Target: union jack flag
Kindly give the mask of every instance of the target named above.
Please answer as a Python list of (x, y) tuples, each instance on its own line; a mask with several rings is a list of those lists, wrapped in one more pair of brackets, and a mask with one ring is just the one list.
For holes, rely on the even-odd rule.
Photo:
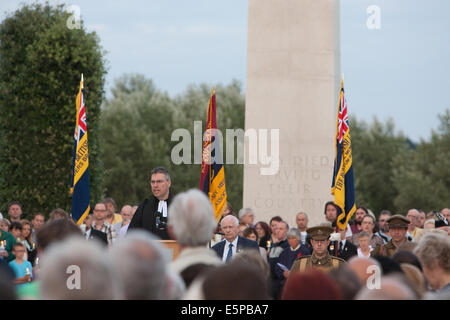
[(72, 181), (71, 181), (72, 207), (72, 218), (79, 226), (84, 220), (89, 213), (90, 209), (89, 160), (86, 117), (86, 111), (84, 97), (83, 74), (82, 76), (79, 91), (76, 100), (76, 120), (74, 138)]
[(331, 194), (334, 195), (334, 202), (338, 208), (338, 214), (336, 223), (340, 230), (344, 230), (352, 216), (356, 210), (355, 202), (354, 185), (352, 158), (351, 141), (347, 108), (347, 103), (344, 96), (343, 80), (342, 79), (341, 84), (340, 94), (338, 102), (338, 110), (336, 127), (335, 150), (336, 154), (334, 164), (332, 185), (331, 190)]
[(348, 131), (349, 127), (348, 120), (347, 105), (346, 100), (344, 96), (344, 90), (342, 87), (342, 92), (341, 97), (339, 114), (338, 115), (338, 135), (337, 140), (338, 138), (339, 143), (342, 143), (342, 140), (346, 132)]

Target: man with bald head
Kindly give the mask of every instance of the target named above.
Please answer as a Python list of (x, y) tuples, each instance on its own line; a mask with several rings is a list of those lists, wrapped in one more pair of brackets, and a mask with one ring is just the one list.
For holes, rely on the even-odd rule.
[(120, 213), (122, 217), (122, 221), (117, 224), (119, 229), (118, 233), (119, 237), (120, 238), (124, 237), (127, 232), (130, 223), (132, 219), (134, 214), (131, 206), (129, 205), (124, 205), (121, 210)]
[(368, 279), (374, 274), (373, 267), (370, 266), (376, 266), (381, 273), (381, 268), (380, 264), (376, 260), (372, 258), (368, 258), (360, 257), (355, 256), (349, 260), (348, 265), (349, 269), (353, 271), (358, 277), (360, 281), (362, 286), (366, 285)]
[(244, 238), (238, 235), (238, 231), (239, 221), (236, 217), (232, 215), (228, 215), (223, 218), (221, 222), (221, 228), (224, 235), (225, 239), (212, 247), (212, 248), (223, 262), (227, 262), (237, 253), (244, 250), (256, 250), (259, 252), (258, 242)]
[(416, 209), (410, 209), (407, 214), (406, 216), (410, 221), (410, 223), (407, 231), (409, 236), (412, 240), (420, 234), (420, 233), (424, 230), (418, 227), (419, 226), (420, 212)]
[(359, 292), (355, 298), (355, 300), (416, 300), (417, 296), (407, 283), (400, 276), (396, 276), (392, 275), (392, 276), (383, 277), (380, 284), (380, 288), (375, 290), (365, 287)]

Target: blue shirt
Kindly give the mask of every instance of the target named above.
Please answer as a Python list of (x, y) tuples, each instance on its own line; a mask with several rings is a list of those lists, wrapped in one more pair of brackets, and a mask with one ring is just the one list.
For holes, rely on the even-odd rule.
[[(27, 275), (27, 273), (26, 269), (28, 268), (31, 278), (33, 277), (32, 272), (32, 266), (30, 262), (25, 260), (20, 264), (17, 263), (16, 260), (12, 260), (14, 261), (9, 262), (10, 267), (12, 268), (17, 278), (23, 277)], [(26, 283), (22, 284), (17, 285), (18, 288), (23, 287), (27, 285)]]

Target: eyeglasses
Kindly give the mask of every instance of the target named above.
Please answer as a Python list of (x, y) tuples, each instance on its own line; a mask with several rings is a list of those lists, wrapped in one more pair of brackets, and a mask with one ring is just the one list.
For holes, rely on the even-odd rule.
[(161, 184), (165, 182), (164, 180), (152, 180), (150, 183), (153, 185)]
[(105, 209), (94, 209), (95, 212), (104, 212), (108, 210)]

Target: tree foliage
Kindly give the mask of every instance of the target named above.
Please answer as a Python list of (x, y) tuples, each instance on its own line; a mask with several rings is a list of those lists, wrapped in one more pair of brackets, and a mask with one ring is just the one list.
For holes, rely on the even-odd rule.
[[(205, 129), (206, 113), (211, 87), (205, 84), (189, 86), (184, 93), (174, 98), (156, 89), (152, 81), (136, 74), (126, 75), (117, 80), (112, 91), (112, 98), (105, 102), (102, 110), (101, 127), (102, 157), (105, 169), (104, 188), (105, 194), (114, 198), (119, 205), (138, 203), (151, 194), (149, 183), (151, 169), (157, 166), (165, 166), (170, 172), (172, 179), (172, 189), (175, 194), (191, 188), (199, 188), (201, 164), (194, 164), (194, 121), (202, 121), (202, 133)], [(219, 129), (225, 132), (225, 128), (244, 128), (244, 98), (239, 82), (233, 82), (227, 86), (217, 85), (216, 90), (217, 112), (217, 121)], [(189, 131), (191, 139), (191, 164), (174, 164), (171, 158), (172, 148), (181, 141), (171, 141), (172, 132), (180, 127)], [(228, 197), (234, 206), (238, 207), (242, 205), (242, 187), (243, 165), (225, 165), (225, 175)]]
[(432, 131), (432, 136), (430, 141), (421, 141), (416, 150), (411, 150), (406, 154), (402, 156), (399, 155), (395, 162), (394, 179), (394, 184), (398, 192), (394, 202), (396, 207), (399, 211), (404, 212), (408, 209), (413, 208), (423, 209), (427, 212), (431, 210), (441, 209), (449, 206), (450, 184), (450, 113), (447, 109), (444, 114), (439, 116), (440, 121), (440, 125), (437, 131)]
[(98, 155), (97, 129), (102, 98), (105, 72), (103, 53), (96, 33), (87, 33), (82, 24), (80, 29), (69, 29), (66, 24), (69, 15), (63, 11), (63, 6), (53, 7), (46, 5), (35, 4), (30, 6), (26, 5), (6, 18), (0, 25), (0, 195), (1, 208), (6, 211), (8, 201), (17, 200), (23, 204), (25, 216), (37, 211), (47, 213), (58, 206), (70, 211), (71, 199), (68, 192), (70, 184), (75, 120), (75, 100), (78, 90), (81, 72), (85, 75), (86, 107), (89, 139), (91, 190), (91, 201), (101, 197), (101, 180), (102, 170)]
[(414, 144), (401, 133), (396, 133), (392, 118), (384, 123), (375, 118), (371, 124), (353, 118), (351, 125), (355, 187), (356, 205), (371, 208), (377, 215), (382, 209), (387, 209), (395, 213), (406, 214), (407, 210), (413, 208), (421, 209), (427, 212), (431, 210), (440, 210), (448, 205), (450, 190), (450, 115), (448, 110), (440, 118), (441, 125), (438, 130), (433, 132), (430, 141), (424, 141)]

